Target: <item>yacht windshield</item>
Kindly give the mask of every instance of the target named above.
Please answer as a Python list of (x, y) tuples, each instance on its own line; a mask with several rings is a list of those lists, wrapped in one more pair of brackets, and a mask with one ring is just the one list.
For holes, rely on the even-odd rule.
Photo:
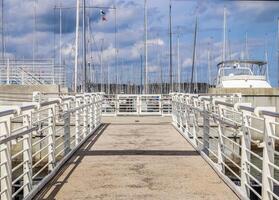
[(244, 68), (226, 68), (228, 69), (223, 69), (223, 75), (226, 76), (230, 76), (245, 75), (253, 75), (250, 69)]

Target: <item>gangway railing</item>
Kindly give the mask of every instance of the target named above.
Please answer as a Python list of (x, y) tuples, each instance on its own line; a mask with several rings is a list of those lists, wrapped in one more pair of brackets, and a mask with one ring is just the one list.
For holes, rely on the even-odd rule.
[(21, 199), (31, 199), (58, 171), (61, 167), (70, 157), (86, 140), (93, 133), (97, 130), (101, 123), (102, 94), (94, 93), (92, 94), (85, 94), (72, 96), (68, 96), (38, 103), (34, 102), (24, 106), (16, 106), (0, 111), (0, 200)]
[(279, 113), (273, 111), (276, 109), (269, 107), (252, 107), (250, 103), (229, 103), (226, 98), (202, 95), (194, 95), (177, 93), (172, 95), (173, 121), (174, 127), (183, 135), (212, 167), (235, 192), (242, 199), (261, 199), (266, 200), (279, 199), (279, 157), (278, 145), (279, 138), (278, 134), (279, 126)]
[(163, 115), (161, 116), (171, 115), (172, 107), (171, 109), (172, 104), (170, 95), (152, 94), (141, 95), (133, 94), (121, 94), (117, 95), (104, 95), (104, 98), (102, 110), (104, 116), (135, 115)]

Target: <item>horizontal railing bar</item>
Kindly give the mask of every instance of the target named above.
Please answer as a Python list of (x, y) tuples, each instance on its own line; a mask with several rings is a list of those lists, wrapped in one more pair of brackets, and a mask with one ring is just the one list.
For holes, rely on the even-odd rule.
[(34, 131), (36, 131), (40, 128), (36, 127), (33, 127), (31, 128), (16, 134), (12, 135), (0, 140), (0, 145), (3, 144), (4, 144), (11, 141), (12, 140), (14, 140), (18, 138), (23, 136), (24, 135), (28, 134)]
[(0, 111), (0, 117), (3, 117), (8, 115), (12, 115), (17, 113), (17, 110), (13, 109), (9, 109), (9, 110)]

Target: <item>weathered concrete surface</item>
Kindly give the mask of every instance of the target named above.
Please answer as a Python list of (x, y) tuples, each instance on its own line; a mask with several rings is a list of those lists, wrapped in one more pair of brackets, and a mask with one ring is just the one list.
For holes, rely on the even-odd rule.
[(215, 199), (238, 199), (235, 195), (214, 172), (209, 166), (171, 125), (169, 118), (155, 117), (118, 117), (116, 118), (105, 118), (104, 121), (110, 123), (102, 134), (91, 138), (77, 153), (64, 168), (59, 176), (53, 180), (48, 189), (42, 192), (37, 198), (40, 199), (59, 199), (63, 200), (76, 199), (165, 199)]

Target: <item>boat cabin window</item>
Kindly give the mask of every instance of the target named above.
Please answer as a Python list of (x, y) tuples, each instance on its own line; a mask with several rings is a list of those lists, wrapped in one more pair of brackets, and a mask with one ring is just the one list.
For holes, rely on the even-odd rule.
[(250, 69), (244, 68), (229, 68), (225, 69), (222, 69), (222, 72), (223, 76), (230, 76), (245, 75), (253, 75), (252, 71)]

